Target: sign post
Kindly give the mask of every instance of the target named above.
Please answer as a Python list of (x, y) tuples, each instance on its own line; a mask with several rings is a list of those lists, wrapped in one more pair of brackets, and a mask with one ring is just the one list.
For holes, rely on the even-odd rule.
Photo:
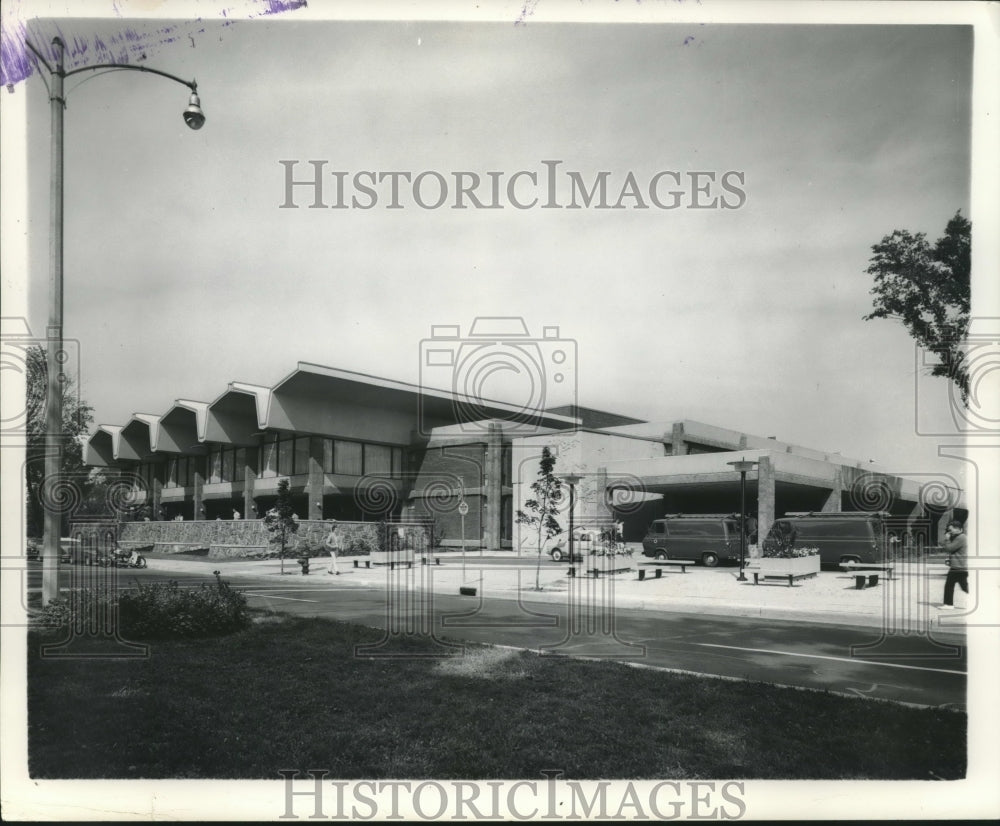
[(458, 506), (458, 510), (461, 517), (462, 554), (462, 581), (465, 582), (466, 574), (466, 552), (465, 529), (465, 518), (468, 513), (469, 509), (467, 502), (463, 499)]

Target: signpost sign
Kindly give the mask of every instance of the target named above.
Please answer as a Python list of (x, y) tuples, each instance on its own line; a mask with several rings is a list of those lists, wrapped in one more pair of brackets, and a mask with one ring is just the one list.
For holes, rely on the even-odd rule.
[(469, 509), (467, 502), (463, 499), (458, 506), (458, 510), (461, 517), (462, 554), (463, 568), (462, 574), (463, 576), (463, 583), (465, 580), (466, 545), (465, 540), (465, 517), (468, 513)]

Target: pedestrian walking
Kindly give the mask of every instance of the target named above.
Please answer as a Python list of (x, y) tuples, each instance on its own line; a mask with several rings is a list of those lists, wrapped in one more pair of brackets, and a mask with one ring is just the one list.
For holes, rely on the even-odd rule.
[(941, 608), (947, 610), (954, 610), (954, 591), (956, 584), (967, 594), (969, 593), (968, 584), (967, 539), (963, 524), (958, 520), (951, 520), (946, 527), (946, 538), (941, 547), (949, 554), (947, 563), (949, 567), (944, 586), (944, 600)]
[(336, 532), (337, 528), (337, 524), (336, 520), (332, 520), (330, 526), (329, 532), (324, 541), (324, 546), (328, 549), (330, 556), (330, 564), (326, 573), (333, 575), (339, 575), (337, 556), (341, 544), (340, 539)]

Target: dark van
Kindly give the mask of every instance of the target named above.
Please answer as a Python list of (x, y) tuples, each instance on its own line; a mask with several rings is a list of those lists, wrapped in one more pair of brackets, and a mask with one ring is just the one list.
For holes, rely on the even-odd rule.
[(662, 560), (672, 559), (693, 560), (707, 567), (714, 567), (722, 560), (738, 559), (740, 552), (739, 518), (735, 515), (711, 514), (685, 515), (676, 514), (653, 520), (643, 541), (643, 555)]
[(772, 533), (780, 523), (785, 523), (795, 529), (794, 548), (819, 548), (821, 564), (838, 565), (847, 563), (870, 564), (880, 564), (886, 559), (886, 518), (888, 514), (872, 512), (851, 512), (833, 513), (810, 512), (806, 513), (787, 513), (772, 526)]

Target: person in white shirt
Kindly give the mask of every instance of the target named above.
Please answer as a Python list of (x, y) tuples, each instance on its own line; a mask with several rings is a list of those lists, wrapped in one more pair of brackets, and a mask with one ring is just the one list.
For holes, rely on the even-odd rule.
[(336, 520), (331, 520), (329, 533), (324, 541), (324, 545), (329, 551), (331, 560), (327, 572), (328, 574), (339, 575), (337, 556), (341, 544), (340, 539), (336, 532), (337, 526)]

